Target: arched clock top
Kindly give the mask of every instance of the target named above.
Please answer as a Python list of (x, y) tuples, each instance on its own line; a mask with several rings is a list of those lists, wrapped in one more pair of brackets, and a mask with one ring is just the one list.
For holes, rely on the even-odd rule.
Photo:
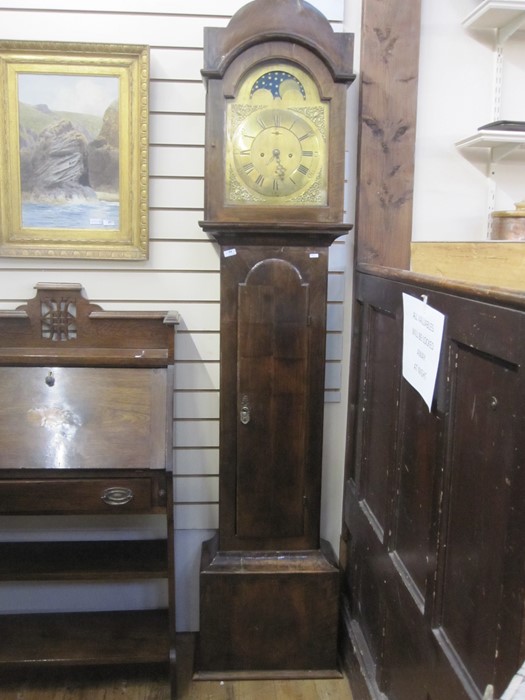
[(203, 74), (207, 80), (205, 156), (205, 222), (249, 223), (251, 230), (260, 223), (270, 224), (275, 236), (280, 225), (287, 223), (301, 236), (301, 224), (316, 223), (325, 227), (342, 222), (344, 205), (344, 166), (346, 89), (351, 80), (353, 39), (351, 35), (335, 33), (323, 14), (302, 0), (254, 0), (235, 14), (226, 28), (213, 28), (206, 30)]
[(353, 34), (335, 32), (324, 15), (309, 3), (302, 0), (254, 0), (237, 11), (226, 28), (205, 28), (205, 46), (204, 65), (202, 73), (205, 78), (222, 78), (232, 61), (251, 47), (273, 41), (285, 40), (293, 44), (303, 46), (317, 55), (329, 69), (332, 79), (336, 82), (351, 83), (355, 77), (352, 71), (352, 62), (354, 42)]

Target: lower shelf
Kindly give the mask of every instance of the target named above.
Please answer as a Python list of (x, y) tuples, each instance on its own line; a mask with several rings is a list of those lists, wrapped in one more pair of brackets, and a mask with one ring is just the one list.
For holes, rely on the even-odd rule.
[(162, 578), (167, 576), (167, 540), (130, 540), (121, 541), (17, 542), (0, 542), (0, 581), (62, 580), (99, 580), (103, 578), (118, 580)]
[(59, 613), (3, 615), (0, 619), (0, 666), (41, 665), (107, 665), (170, 662), (170, 639), (168, 610), (154, 610), (97, 612), (83, 613)]

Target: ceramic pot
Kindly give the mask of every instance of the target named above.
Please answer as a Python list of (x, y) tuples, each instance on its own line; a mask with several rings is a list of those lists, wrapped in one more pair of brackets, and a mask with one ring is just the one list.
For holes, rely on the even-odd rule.
[(491, 240), (525, 241), (525, 200), (516, 203), (516, 209), (512, 211), (495, 211), (492, 215), (492, 225)]

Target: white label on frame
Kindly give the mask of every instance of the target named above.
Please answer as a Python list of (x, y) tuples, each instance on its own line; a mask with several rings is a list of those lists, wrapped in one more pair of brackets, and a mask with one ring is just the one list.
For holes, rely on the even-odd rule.
[(224, 257), (231, 257), (236, 255), (236, 249), (229, 249), (224, 251)]

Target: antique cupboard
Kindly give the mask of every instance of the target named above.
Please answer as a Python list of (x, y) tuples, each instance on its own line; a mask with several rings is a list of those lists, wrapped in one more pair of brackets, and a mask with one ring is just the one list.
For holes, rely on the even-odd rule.
[[(501, 696), (525, 656), (524, 598), (525, 589), (524, 426), (525, 302), (522, 294), (508, 289), (473, 286), (410, 272), (410, 250), (420, 2), (406, 3), (400, 11), (393, 4), (365, 0), (363, 21), (360, 148), (353, 339), (341, 558), (344, 567), (345, 599), (343, 622), (347, 664), (356, 696), (394, 700), (462, 700)], [(402, 376), (403, 293), (422, 299), (446, 316), (438, 378), (431, 410)]]

